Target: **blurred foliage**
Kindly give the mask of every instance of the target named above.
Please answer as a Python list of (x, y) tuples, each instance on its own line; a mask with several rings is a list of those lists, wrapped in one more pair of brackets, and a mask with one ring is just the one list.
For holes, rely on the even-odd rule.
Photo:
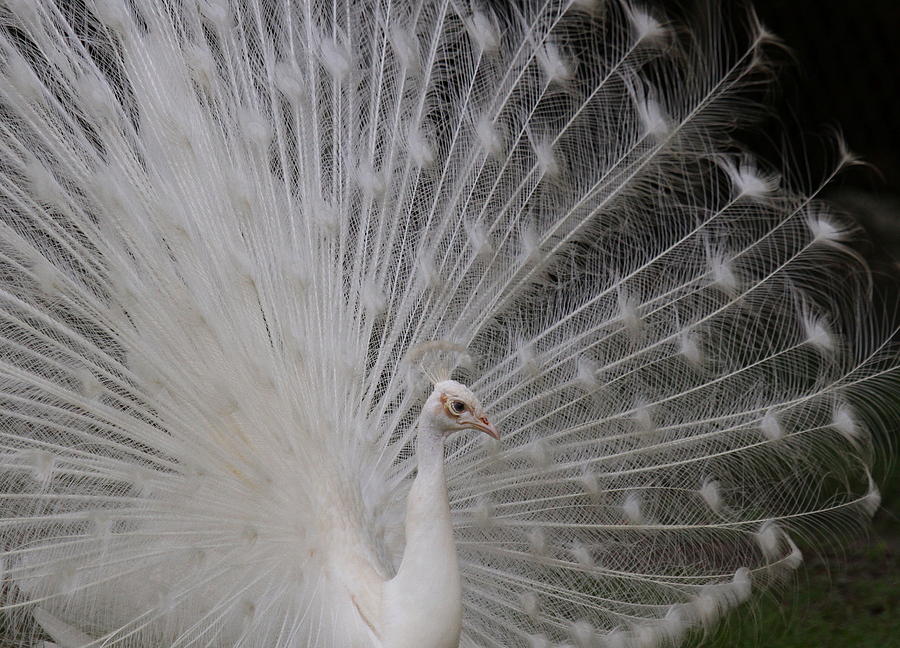
[(691, 648), (900, 648), (900, 505), (900, 471), (895, 468), (883, 479), (883, 507), (876, 515), (871, 533), (841, 549), (819, 555), (809, 554), (808, 564), (799, 570), (796, 582), (778, 596), (770, 595), (737, 609), (718, 630), (690, 643)]

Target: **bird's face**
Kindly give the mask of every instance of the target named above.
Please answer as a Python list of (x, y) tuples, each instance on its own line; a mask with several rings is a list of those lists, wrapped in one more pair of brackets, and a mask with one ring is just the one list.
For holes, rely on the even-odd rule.
[(466, 429), (474, 429), (485, 433), (495, 439), (500, 439), (499, 433), (489, 421), (480, 403), (473, 393), (465, 386), (453, 380), (445, 380), (434, 385), (434, 391), (430, 399), (432, 412), (438, 427), (445, 436)]

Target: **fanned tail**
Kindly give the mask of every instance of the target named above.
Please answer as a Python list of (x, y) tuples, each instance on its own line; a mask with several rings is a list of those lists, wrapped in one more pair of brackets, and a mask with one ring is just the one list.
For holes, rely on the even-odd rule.
[[(403, 364), (411, 349), (439, 340), (472, 356), (458, 371), (484, 403), (504, 442), (461, 437), (448, 452), (448, 476), (465, 591), (463, 646), (666, 645), (716, 618), (801, 564), (795, 536), (821, 527), (837, 533), (879, 507), (869, 468), (885, 390), (897, 362), (868, 308), (866, 269), (851, 248), (852, 228), (817, 198), (757, 161), (730, 138), (756, 112), (744, 92), (766, 80), (768, 33), (751, 18), (747, 38), (733, 37), (715, 25), (680, 26), (663, 15), (625, 2), (537, 1), (492, 8), (477, 2), (207, 0), (150, 2), (18, 0), (0, 8), (0, 526), (5, 610), (27, 618), (35, 604), (107, 645), (347, 646), (358, 629), (340, 612), (347, 555), (387, 577), (402, 555), (402, 506), (413, 468), (411, 439), (426, 387)], [(841, 151), (834, 173), (853, 160)]]

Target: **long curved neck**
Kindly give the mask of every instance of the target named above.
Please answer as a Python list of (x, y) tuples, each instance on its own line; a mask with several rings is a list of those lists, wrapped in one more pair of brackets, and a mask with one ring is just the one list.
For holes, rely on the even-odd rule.
[(445, 479), (442, 436), (420, 424), (417, 441), (418, 472), (408, 495), (405, 520), (406, 543), (401, 564), (395, 577), (386, 583), (384, 604), (385, 620), (384, 648), (400, 648), (428, 646), (438, 648), (455, 648), (458, 644), (461, 621), (461, 587)]
[[(444, 438), (423, 430), (419, 432), (417, 443), (418, 472), (408, 496), (405, 521), (406, 545), (398, 577), (406, 577), (406, 570), (414, 570), (425, 565), (424, 559), (430, 564), (435, 558), (453, 568), (453, 573), (458, 574), (444, 469)], [(414, 572), (410, 571), (409, 576), (414, 577)]]

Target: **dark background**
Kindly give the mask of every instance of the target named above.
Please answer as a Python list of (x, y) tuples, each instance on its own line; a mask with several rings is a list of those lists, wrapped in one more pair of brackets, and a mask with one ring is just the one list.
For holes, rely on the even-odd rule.
[[(762, 137), (785, 142), (797, 166), (809, 169), (812, 182), (835, 163), (834, 133), (841, 133), (850, 150), (866, 164), (844, 170), (824, 194), (843, 208), (867, 230), (868, 241), (860, 240), (879, 282), (888, 326), (900, 327), (900, 167), (900, 0), (757, 0), (751, 3), (762, 23), (782, 40), (785, 49), (774, 54), (777, 70), (768, 103), (772, 104), (773, 114), (752, 128), (761, 128)], [(719, 631), (697, 638), (693, 645), (704, 648), (900, 648), (900, 471), (897, 467), (900, 430), (893, 429), (881, 440), (881, 459), (876, 475), (884, 498), (870, 533), (822, 554), (806, 552), (806, 566), (798, 572), (797, 582), (780, 595), (764, 599), (751, 610), (740, 608)], [(718, 0), (719, 6), (744, 7), (740, 2)], [(896, 388), (896, 407), (900, 410), (900, 387)]]
[[(900, 101), (900, 3), (896, 0), (825, 0), (817, 2), (806, 0), (764, 0), (755, 3), (757, 13), (763, 23), (783, 40), (796, 62), (795, 69), (783, 69), (779, 80), (782, 88), (783, 112), (793, 110), (806, 127), (836, 126), (841, 129), (852, 150), (879, 169), (886, 185), (895, 189), (900, 186), (900, 113)], [(881, 188), (876, 180), (870, 188)]]
[(802, 148), (813, 166), (829, 163), (826, 140), (831, 139), (836, 128), (842, 134), (851, 151), (868, 164), (845, 171), (832, 186), (831, 197), (839, 201), (850, 198), (857, 202), (847, 207), (860, 214), (874, 241), (896, 260), (900, 260), (900, 0), (758, 0), (753, 5), (762, 23), (781, 38), (787, 49), (780, 61), (773, 98), (777, 116), (794, 149)]

